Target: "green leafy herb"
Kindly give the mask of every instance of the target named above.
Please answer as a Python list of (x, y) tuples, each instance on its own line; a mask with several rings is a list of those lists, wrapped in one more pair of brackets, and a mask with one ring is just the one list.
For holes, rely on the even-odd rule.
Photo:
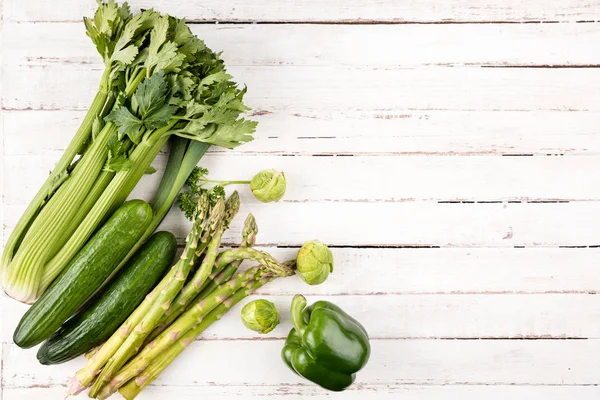
[(144, 126), (141, 120), (130, 112), (126, 107), (120, 107), (114, 111), (105, 118), (106, 122), (110, 122), (117, 126), (119, 132), (125, 135), (128, 135), (133, 143), (138, 144), (141, 138), (141, 134), (140, 130)]
[(179, 196), (178, 201), (179, 206), (186, 217), (191, 220), (193, 217), (198, 200), (202, 195), (206, 194), (210, 204), (213, 205), (221, 198), (225, 198), (226, 194), (223, 185), (216, 185), (209, 189), (202, 187), (209, 182), (206, 178), (209, 172), (206, 168), (199, 167), (195, 167), (190, 174), (186, 181), (186, 186), (188, 190), (183, 191)]
[(166, 102), (166, 96), (168, 92), (168, 82), (163, 71), (159, 71), (159, 72), (144, 80), (138, 87), (131, 100), (132, 111), (143, 119), (157, 110)]
[(104, 169), (106, 171), (112, 172), (125, 171), (131, 168), (132, 164), (127, 155), (127, 151), (126, 147), (122, 141), (117, 140), (117, 136), (112, 136), (109, 140), (107, 145), (109, 150), (109, 153), (106, 165)]

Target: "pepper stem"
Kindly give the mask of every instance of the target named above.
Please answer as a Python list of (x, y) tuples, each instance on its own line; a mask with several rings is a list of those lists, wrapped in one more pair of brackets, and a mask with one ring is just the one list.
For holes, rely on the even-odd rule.
[(293, 297), (291, 305), (290, 314), (292, 323), (295, 329), (301, 337), (303, 336), (305, 331), (308, 326), (305, 320), (305, 310), (307, 303), (306, 298), (302, 295), (298, 294)]

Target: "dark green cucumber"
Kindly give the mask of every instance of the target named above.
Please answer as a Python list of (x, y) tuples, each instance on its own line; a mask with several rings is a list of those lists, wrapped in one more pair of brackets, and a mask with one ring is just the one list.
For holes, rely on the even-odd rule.
[(14, 342), (21, 348), (29, 348), (40, 343), (49, 337), (88, 300), (112, 273), (150, 224), (153, 216), (151, 206), (141, 200), (132, 200), (123, 204), (93, 236), (71, 261), (45, 292), (23, 316), (13, 335)]
[(110, 337), (143, 300), (147, 293), (156, 285), (172, 262), (177, 250), (177, 243), (174, 235), (168, 232), (158, 232), (149, 238), (145, 243), (92, 302), (80, 313), (69, 320), (42, 345), (38, 351), (37, 356), (40, 363), (46, 365), (62, 363), (87, 352), (102, 343)]

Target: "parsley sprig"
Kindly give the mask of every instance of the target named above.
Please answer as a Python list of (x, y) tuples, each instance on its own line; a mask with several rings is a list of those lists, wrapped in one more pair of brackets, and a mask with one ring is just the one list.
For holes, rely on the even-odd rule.
[(186, 181), (185, 186), (187, 190), (182, 191), (179, 195), (178, 200), (179, 207), (186, 217), (187, 219), (192, 220), (195, 211), (197, 207), (198, 201), (201, 196), (206, 195), (211, 206), (214, 206), (218, 200), (225, 197), (225, 190), (223, 185), (215, 185), (209, 189), (204, 186), (209, 182), (206, 178), (209, 172), (206, 168), (195, 167)]

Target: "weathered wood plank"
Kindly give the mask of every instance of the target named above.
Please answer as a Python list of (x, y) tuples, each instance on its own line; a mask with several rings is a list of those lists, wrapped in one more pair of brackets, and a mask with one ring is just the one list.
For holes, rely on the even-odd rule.
[[(391, 115), (414, 110), (501, 111), (600, 111), (600, 69), (468, 68), (438, 68), (392, 69), (281, 66), (238, 66), (229, 69), (239, 82), (248, 85), (247, 103), (256, 110), (283, 111), (311, 116), (339, 112), (353, 113), (359, 110), (368, 110)], [(86, 109), (97, 90), (101, 70), (87, 65), (48, 65), (43, 68), (16, 67), (6, 66), (4, 73), (4, 107), (11, 109)]]
[[(335, 261), (335, 269), (324, 285), (310, 286), (303, 285), (298, 279), (281, 279), (260, 290), (260, 295), (290, 296), (300, 292), (307, 295), (323, 296), (330, 295), (367, 295), (384, 296), (388, 295), (509, 294), (594, 294), (600, 291), (600, 271), (596, 261), (600, 255), (600, 248), (400, 248), (332, 248)], [(296, 256), (298, 248), (259, 247), (280, 260), (292, 259)], [(8, 306), (18, 306), (14, 301)]]
[[(223, 152), (227, 154), (296, 154), (301, 155), (324, 154), (391, 155), (492, 155), (535, 154), (600, 155), (600, 112), (531, 111), (527, 112), (487, 111), (401, 110), (394, 112), (362, 111), (330, 113), (316, 110), (314, 114), (302, 114), (286, 110), (271, 112), (258, 110), (251, 118), (260, 122), (254, 141), (232, 151), (212, 147), (211, 152)], [(69, 142), (84, 116), (84, 111), (57, 110), (53, 111), (5, 111), (5, 155), (51, 155), (58, 159)]]
[[(373, 340), (371, 359), (368, 365), (357, 377), (356, 387), (363, 385), (458, 385), (467, 383), (476, 385), (596, 385), (600, 368), (595, 357), (589, 356), (600, 351), (600, 340)], [(279, 357), (283, 340), (268, 341), (198, 341), (191, 344), (165, 373), (156, 381), (157, 385), (202, 387), (210, 386), (303, 385), (307, 383), (286, 368)], [(4, 372), (10, 378), (6, 388), (65, 384), (83, 362), (82, 358), (50, 368), (40, 365), (35, 358), (35, 349), (25, 351), (4, 343), (6, 354)], [(242, 373), (232, 373), (232, 365)]]
[[(361, 384), (352, 387), (344, 392), (343, 397), (349, 400), (394, 400), (400, 399), (423, 400), (456, 399), (477, 400), (484, 398), (488, 400), (522, 399), (567, 400), (597, 400), (600, 390), (597, 386), (519, 386), (481, 385), (444, 385), (440, 386), (406, 385), (376, 385)], [(266, 398), (273, 400), (285, 400), (297, 398), (308, 398), (317, 400), (330, 399), (332, 394), (314, 385), (304, 384), (300, 385), (224, 386), (216, 383), (211, 386), (197, 386), (191, 385), (181, 386), (159, 385), (151, 384), (138, 398), (142, 400), (168, 398), (176, 398), (180, 400), (196, 400), (200, 398), (223, 400), (231, 399)], [(59, 399), (65, 396), (66, 385), (34, 385), (33, 387), (13, 388), (6, 388), (3, 400), (37, 400), (41, 398)], [(86, 394), (81, 394), (75, 398), (87, 398)]]
[[(597, 20), (599, 3), (595, 0), (546, 1), (536, 0), (525, 2), (514, 0), (491, 1), (485, 0), (474, 3), (468, 0), (452, 0), (441, 2), (433, 0), (400, 2), (392, 0), (353, 0), (341, 2), (324, 2), (317, 0), (292, 1), (278, 0), (261, 0), (249, 2), (241, 1), (198, 0), (182, 2), (170, 0), (157, 3), (151, 0), (134, 0), (130, 2), (133, 10), (154, 7), (163, 12), (195, 21), (279, 22), (299, 21), (306, 22), (346, 22), (355, 23), (375, 21), (401, 23), (428, 22), (479, 22), (502, 21), (518, 22), (541, 21), (566, 21)], [(93, 1), (62, 0), (60, 6), (41, 0), (30, 0), (25, 2), (18, 0), (6, 0), (5, 20), (12, 21), (80, 21), (83, 15), (92, 16), (96, 6)]]
[[(600, 24), (499, 24), (377, 25), (354, 26), (338, 25), (242, 25), (221, 24), (217, 25), (192, 25), (192, 30), (212, 48), (222, 52), (228, 66), (274, 65), (317, 66), (340, 66), (397, 67), (478, 65), (485, 66), (553, 66), (583, 66), (600, 64), (600, 55), (595, 50), (600, 44)], [(100, 68), (102, 61), (87, 35), (83, 24), (58, 23), (20, 24), (8, 23), (5, 28), (4, 51), (6, 64), (42, 67), (51, 64), (85, 64)]]
[[(432, 201), (549, 201), (600, 200), (600, 157), (491, 157), (481, 156), (465, 157), (443, 156), (438, 157), (420, 156), (405, 157), (391, 156), (317, 157), (301, 156), (210, 154), (202, 159), (201, 165), (209, 169), (211, 179), (224, 180), (250, 179), (260, 170), (274, 168), (285, 172), (289, 184), (283, 202), (329, 201), (396, 202), (428, 200)], [(58, 156), (5, 156), (4, 205), (23, 205), (28, 203), (46, 179)], [(158, 171), (154, 175), (145, 177), (136, 188), (133, 196), (147, 196), (155, 191), (162, 176), (167, 158), (165, 154), (158, 156), (153, 165)], [(242, 195), (242, 201), (254, 201), (248, 186), (231, 186), (230, 193), (235, 187)]]
[[(600, 202), (472, 204), (442, 204), (434, 202), (366, 202), (260, 203), (256, 200), (249, 200), (242, 203), (240, 212), (224, 236), (224, 243), (238, 243), (245, 216), (250, 212), (254, 214), (261, 227), (261, 235), (257, 238), (260, 245), (299, 245), (308, 239), (318, 238), (329, 245), (352, 246), (427, 246), (460, 247), (568, 246), (599, 245), (600, 227), (591, 216), (600, 214)], [(190, 225), (180, 212), (172, 211), (160, 227), (173, 232), (182, 242), (189, 231)], [(26, 206), (7, 206), (5, 208), (5, 236), (9, 233)]]
[[(366, 327), (371, 339), (408, 339), (412, 338), (443, 339), (492, 339), (515, 338), (519, 339), (578, 338), (600, 338), (600, 297), (588, 294), (494, 295), (438, 295), (389, 295), (378, 295), (309, 296), (308, 301), (325, 300), (333, 302), (349, 312)], [(259, 294), (243, 301), (242, 305), (258, 297), (267, 298), (274, 302), (280, 312), (282, 322), (266, 337), (244, 328), (240, 318), (240, 305), (235, 308), (205, 334), (205, 338), (213, 340), (225, 340), (248, 339), (255, 340), (285, 338), (289, 332), (290, 326), (289, 308), (291, 296), (267, 296)], [(11, 298), (3, 297), (1, 301), (5, 315), (3, 321), (5, 331), (11, 333), (16, 327), (27, 306), (15, 303)], [(288, 278), (300, 294), (308, 289), (299, 277)], [(274, 282), (263, 289), (268, 292), (278, 282)], [(402, 276), (395, 279), (399, 288), (402, 284)], [(359, 286), (362, 281), (354, 280), (354, 285)], [(10, 338), (4, 338), (5, 342), (11, 343)]]
[[(332, 248), (336, 267), (325, 285), (306, 287), (296, 279), (282, 279), (262, 289), (260, 293), (266, 295), (292, 295), (300, 292), (310, 295), (358, 294), (384, 296), (388, 294), (507, 294), (595, 293), (600, 291), (600, 272), (596, 260), (600, 254), (600, 248), (543, 248), (505, 249), (483, 248), (465, 249), (455, 248), (433, 249), (421, 248), (417, 249), (363, 248)], [(296, 257), (297, 248), (272, 248), (263, 248), (281, 261)]]

